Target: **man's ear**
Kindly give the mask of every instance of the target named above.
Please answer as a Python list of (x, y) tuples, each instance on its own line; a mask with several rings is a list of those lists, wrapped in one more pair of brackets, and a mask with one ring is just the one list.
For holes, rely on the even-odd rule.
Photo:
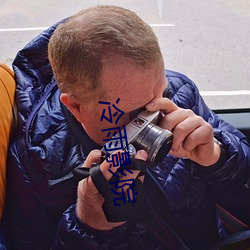
[(60, 99), (62, 103), (66, 106), (79, 122), (81, 123), (84, 121), (82, 120), (84, 116), (83, 117), (83, 112), (81, 104), (66, 93), (62, 93), (60, 96)]

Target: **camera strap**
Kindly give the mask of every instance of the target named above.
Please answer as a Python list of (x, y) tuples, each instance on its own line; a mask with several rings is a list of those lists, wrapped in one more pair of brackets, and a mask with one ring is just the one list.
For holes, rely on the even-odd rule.
[[(132, 170), (141, 170), (141, 175), (145, 175), (144, 183), (137, 179), (135, 180), (134, 192), (137, 193), (136, 200), (132, 202), (128, 200), (124, 201), (122, 193), (117, 199), (117, 195), (111, 191), (112, 187), (110, 183), (115, 182), (119, 182), (119, 178), (113, 176), (108, 182), (100, 170), (100, 164), (96, 164), (90, 168), (85, 168), (81, 166), (77, 167), (73, 172), (78, 179), (80, 180), (91, 176), (93, 182), (101, 195), (104, 197), (103, 210), (106, 217), (109, 222), (117, 222), (126, 221), (138, 223), (143, 222), (149, 223), (150, 230), (157, 239), (170, 249), (186, 250), (188, 249), (182, 241), (176, 234), (172, 228), (164, 221), (167, 219), (169, 211), (169, 207), (162, 188), (153, 175), (153, 171), (149, 168), (146, 168), (145, 161), (137, 159), (131, 159), (131, 165), (125, 166)], [(125, 202), (120, 202), (119, 206), (116, 206), (114, 201), (118, 199)]]
[[(108, 221), (113, 222), (117, 222), (133, 220), (133, 221), (142, 222), (148, 221), (148, 220), (152, 215), (152, 211), (149, 206), (145, 194), (145, 188), (142, 182), (138, 179), (130, 179), (131, 186), (124, 192), (120, 187), (122, 185), (124, 186), (129, 185), (121, 182), (125, 182), (120, 180), (118, 171), (116, 171), (117, 175), (113, 175), (108, 182), (100, 170), (100, 164), (96, 164), (90, 168), (85, 168), (81, 166), (78, 167), (73, 170), (73, 174), (80, 180), (91, 176), (93, 182), (96, 187), (105, 200), (103, 204), (103, 210), (106, 217)], [(131, 159), (131, 165), (125, 165), (130, 170), (139, 170), (141, 175), (145, 175), (146, 171), (146, 166), (145, 161), (137, 159)], [(119, 172), (123, 170), (124, 166), (119, 167)], [(131, 192), (134, 197), (131, 198)]]

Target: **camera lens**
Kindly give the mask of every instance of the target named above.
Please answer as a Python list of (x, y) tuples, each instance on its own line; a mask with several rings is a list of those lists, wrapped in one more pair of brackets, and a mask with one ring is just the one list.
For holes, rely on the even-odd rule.
[(161, 162), (165, 157), (168, 153), (172, 146), (172, 141), (173, 137), (171, 132), (167, 130), (163, 129), (158, 126), (154, 124), (150, 123), (145, 127), (133, 141), (132, 143), (136, 149), (137, 150), (143, 149), (148, 153), (148, 157), (147, 161), (150, 166), (155, 166)]

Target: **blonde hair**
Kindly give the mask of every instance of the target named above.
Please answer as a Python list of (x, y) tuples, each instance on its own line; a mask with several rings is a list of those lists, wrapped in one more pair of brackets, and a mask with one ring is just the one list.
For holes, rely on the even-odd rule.
[(86, 98), (86, 93), (94, 93), (97, 88), (102, 89), (98, 84), (101, 74), (102, 66), (104, 58), (112, 58), (112, 55), (121, 56), (127, 58), (129, 62), (136, 66), (146, 67), (159, 61), (162, 57), (157, 38), (149, 25), (139, 18), (136, 14), (129, 10), (120, 7), (112, 6), (97, 6), (82, 11), (71, 17), (65, 22), (57, 27), (49, 42), (48, 48), (49, 58), (51, 64), (61, 92), (69, 93), (79, 99)]

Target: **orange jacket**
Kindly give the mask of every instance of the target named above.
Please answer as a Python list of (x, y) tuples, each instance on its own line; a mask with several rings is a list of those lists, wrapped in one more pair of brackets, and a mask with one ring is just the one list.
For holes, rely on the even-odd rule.
[(1, 220), (5, 202), (6, 180), (6, 159), (8, 150), (8, 146), (10, 134), (14, 119), (14, 105), (15, 85), (14, 74), (12, 70), (5, 65), (0, 63), (0, 91), (1, 95), (0, 102), (0, 222)]

